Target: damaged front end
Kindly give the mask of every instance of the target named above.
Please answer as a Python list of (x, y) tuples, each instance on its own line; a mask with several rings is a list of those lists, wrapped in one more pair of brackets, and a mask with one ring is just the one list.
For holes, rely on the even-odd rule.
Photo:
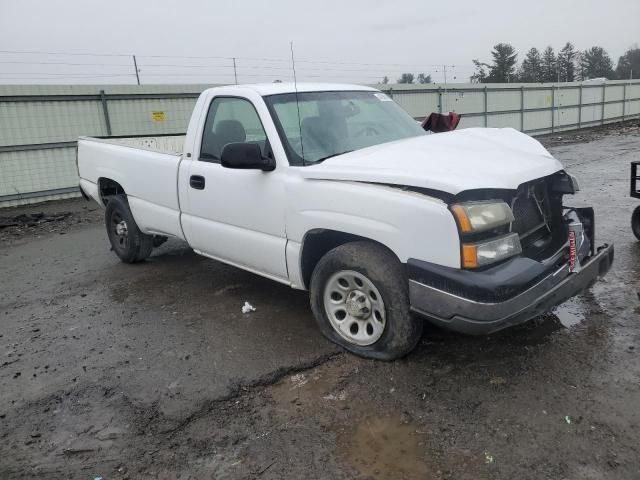
[[(577, 192), (577, 183), (573, 177), (562, 171), (549, 176), (522, 184), (515, 191), (495, 190), (466, 191), (454, 198), (452, 210), (458, 221), (461, 239), (461, 269), (444, 267), (413, 259), (408, 261), (412, 310), (443, 326), (466, 333), (477, 334), (490, 333), (528, 320), (545, 312), (589, 287), (601, 276), (607, 273), (613, 260), (613, 245), (606, 245), (596, 248), (594, 212), (592, 208), (571, 208), (563, 205), (563, 196)], [(467, 230), (455, 210), (456, 206), (483, 203), (503, 202), (510, 207), (511, 217), (494, 228)], [(493, 244), (503, 238), (508, 245), (498, 247), (508, 253), (501, 258), (498, 253), (485, 264), (468, 260), (467, 250), (473, 251), (473, 246)]]

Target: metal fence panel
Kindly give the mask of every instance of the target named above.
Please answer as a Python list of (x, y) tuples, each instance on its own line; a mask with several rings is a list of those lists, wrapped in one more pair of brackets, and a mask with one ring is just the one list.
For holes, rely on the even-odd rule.
[(550, 108), (552, 104), (552, 89), (546, 89), (526, 90), (525, 88), (524, 95), (524, 108), (529, 109)]
[(484, 97), (483, 92), (475, 91), (466, 91), (448, 90), (447, 92), (443, 92), (443, 112), (447, 112), (451, 111), (456, 112), (464, 112), (468, 113), (484, 111)]
[(463, 128), (484, 127), (484, 116), (462, 116), (460, 123), (458, 128)]
[(408, 113), (414, 117), (424, 117), (426, 112), (435, 112), (439, 111), (438, 95), (436, 91), (425, 94), (418, 94), (406, 92), (401, 93), (394, 91), (391, 94), (394, 100), (408, 112)]
[[(147, 135), (185, 132), (198, 94), (210, 85), (156, 85), (142, 86), (122, 85), (36, 86), (0, 85), (0, 207), (78, 195), (75, 159), (75, 142), (78, 136)], [(430, 112), (457, 112), (463, 114), (459, 128), (482, 127), (512, 127), (534, 135), (597, 125), (640, 116), (640, 80), (559, 84), (409, 85), (378, 86), (415, 118), (422, 118)]]
[(552, 115), (550, 110), (541, 110), (537, 111), (524, 112), (524, 131), (538, 131), (542, 129), (546, 129), (551, 123), (551, 115)]
[(520, 110), (521, 98), (521, 90), (514, 90), (512, 91), (492, 91), (488, 97), (488, 104), (487, 109), (489, 112), (493, 111)]
[(492, 115), (488, 117), (488, 127), (493, 128), (499, 128), (512, 127), (519, 124), (520, 120), (520, 113), (508, 113), (506, 114), (498, 114)]
[(0, 177), (0, 198), (4, 202), (8, 202), (12, 205), (23, 203), (25, 199), (34, 198), (42, 202), (42, 196), (49, 192), (72, 188), (77, 197), (77, 183), (73, 184), (72, 181), (78, 182), (75, 161), (76, 146), (70, 147), (47, 150), (33, 150), (4, 152), (0, 153), (0, 166), (2, 173)]
[(50, 102), (38, 101), (26, 102), (2, 102), (0, 96), (0, 146), (46, 143), (66, 141), (74, 141), (81, 135), (106, 135), (105, 127), (100, 102), (94, 101), (82, 101), (66, 102), (62, 101)]
[(178, 133), (185, 133), (196, 99), (188, 98), (184, 99), (153, 99), (131, 100), (109, 100), (108, 105), (109, 114), (113, 129), (113, 135), (144, 135)]
[(623, 85), (616, 85), (614, 86), (606, 86), (606, 101), (622, 101), (625, 88)]
[(604, 106), (604, 116), (605, 120), (608, 119), (621, 119), (623, 111), (623, 105), (621, 101), (620, 103), (606, 104)]
[(569, 88), (561, 89), (557, 90), (557, 105), (567, 106), (570, 105), (578, 105), (580, 102), (580, 88), (575, 87), (573, 88)]
[(554, 127), (559, 128), (565, 127), (574, 128), (577, 124), (579, 120), (579, 108), (576, 106), (571, 106), (569, 107), (562, 107), (557, 109), (555, 113), (556, 117), (556, 121), (554, 123)]

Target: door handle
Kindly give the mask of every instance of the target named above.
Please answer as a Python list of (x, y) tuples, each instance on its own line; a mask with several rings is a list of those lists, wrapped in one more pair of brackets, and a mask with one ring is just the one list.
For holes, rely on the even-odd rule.
[(190, 186), (195, 189), (202, 190), (205, 188), (205, 179), (203, 176), (197, 175), (192, 175), (190, 178)]

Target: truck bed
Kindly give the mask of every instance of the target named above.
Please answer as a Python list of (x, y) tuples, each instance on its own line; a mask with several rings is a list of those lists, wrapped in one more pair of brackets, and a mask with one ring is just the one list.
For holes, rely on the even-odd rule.
[(83, 139), (140, 149), (169, 154), (182, 154), (183, 150), (185, 135), (162, 135), (158, 136), (133, 136), (111, 137), (82, 137)]
[(183, 238), (180, 222), (180, 211), (177, 184), (185, 135), (159, 136), (113, 137), (106, 138), (80, 137), (78, 143), (78, 169), (81, 187), (86, 194), (103, 204), (102, 192), (103, 178), (115, 182), (126, 192), (129, 205), (136, 222), (142, 231), (149, 234), (171, 235)]

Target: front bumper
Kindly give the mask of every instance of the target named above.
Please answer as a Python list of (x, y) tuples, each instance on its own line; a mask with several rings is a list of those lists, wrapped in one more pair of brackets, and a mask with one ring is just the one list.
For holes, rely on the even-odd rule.
[[(478, 335), (491, 333), (524, 322), (542, 314), (593, 285), (597, 279), (607, 273), (613, 261), (614, 251), (613, 245), (604, 245), (594, 254), (582, 262), (580, 271), (570, 272), (569, 264), (565, 263), (555, 267), (549, 272), (536, 272), (535, 283), (529, 285), (525, 280), (530, 279), (531, 265), (527, 267), (517, 262), (505, 265), (501, 270), (502, 280), (500, 296), (489, 301), (484, 301), (469, 294), (470, 288), (452, 288), (452, 283), (446, 279), (438, 283), (437, 278), (443, 279), (443, 267), (434, 266), (415, 260), (409, 260), (409, 292), (412, 311), (443, 327), (464, 333)], [(465, 271), (465, 285), (476, 285), (480, 295), (487, 285), (496, 284), (495, 272), (477, 272)], [(505, 285), (514, 286), (512, 291), (505, 290)]]

